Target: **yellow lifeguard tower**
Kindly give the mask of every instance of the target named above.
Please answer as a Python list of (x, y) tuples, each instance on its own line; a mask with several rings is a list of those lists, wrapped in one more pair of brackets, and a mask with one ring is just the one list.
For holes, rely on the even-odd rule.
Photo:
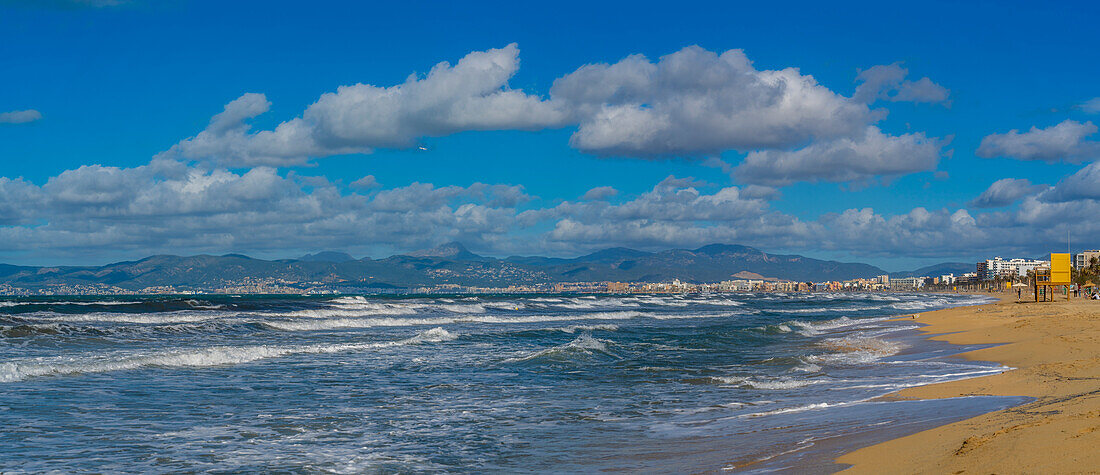
[(1035, 278), (1034, 283), (1035, 297), (1035, 301), (1039, 301), (1039, 293), (1040, 287), (1043, 291), (1043, 300), (1046, 301), (1049, 293), (1050, 300), (1053, 300), (1053, 289), (1049, 290), (1052, 287), (1063, 286), (1067, 286), (1066, 293), (1068, 301), (1069, 295), (1068, 287), (1071, 282), (1071, 261), (1070, 254), (1066, 253), (1052, 253), (1050, 256), (1050, 267), (1039, 267), (1035, 269)]

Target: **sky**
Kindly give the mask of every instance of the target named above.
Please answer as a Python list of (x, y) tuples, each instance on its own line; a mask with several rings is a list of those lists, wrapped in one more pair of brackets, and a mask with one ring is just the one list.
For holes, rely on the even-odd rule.
[(0, 263), (35, 265), (94, 265), (157, 254), (242, 253), (261, 258), (286, 258), (327, 249), (378, 258), (458, 240), (479, 254), (575, 256), (614, 245), (649, 250), (698, 247), (712, 243), (744, 244), (772, 252), (871, 263), (893, 272), (945, 261), (1038, 256), (1057, 251), (1100, 248), (1100, 61), (1094, 26), (1100, 7), (1092, 3), (926, 2), (903, 9), (878, 2), (675, 2), (312, 2), (166, 0), (0, 0)]

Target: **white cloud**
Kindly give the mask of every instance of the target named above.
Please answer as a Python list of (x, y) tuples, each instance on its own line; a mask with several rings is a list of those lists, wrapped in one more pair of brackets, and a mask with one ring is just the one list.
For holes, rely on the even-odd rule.
[(1016, 202), (1023, 197), (1034, 193), (1042, 189), (1043, 185), (1033, 185), (1028, 179), (1021, 179), (1005, 178), (996, 181), (980, 195), (970, 203), (970, 206), (980, 208), (991, 208), (1007, 206)]
[(677, 177), (673, 175), (669, 175), (656, 185), (657, 187), (664, 188), (700, 188), (710, 185), (703, 181), (697, 180), (693, 177)]
[(349, 184), (354, 188), (366, 189), (375, 188), (381, 186), (377, 180), (374, 175), (367, 175)]
[(420, 184), (380, 191), (372, 197), (344, 191), (323, 177), (281, 176), (273, 168), (259, 167), (240, 174), (223, 169), (208, 170), (159, 159), (145, 166), (126, 168), (90, 165), (62, 172), (40, 186), (18, 179), (0, 178), (0, 241), (5, 243), (0, 255), (9, 256), (29, 253), (40, 256), (82, 258), (97, 256), (170, 253), (222, 252), (230, 250), (292, 250), (326, 248), (365, 248), (414, 249), (446, 240), (460, 240), (477, 246), (515, 228), (515, 206), (530, 199), (519, 186), (475, 183), (467, 187)]
[[(263, 94), (249, 93), (227, 104), (202, 132), (175, 145), (160, 157), (207, 162), (219, 167), (299, 166), (314, 158), (340, 154), (370, 153), (376, 148), (410, 148), (422, 138), (479, 130), (533, 130), (576, 125), (569, 144), (582, 151), (596, 155), (643, 158), (712, 156), (730, 150), (756, 153), (752, 169), (768, 175), (793, 174), (795, 180), (848, 181), (875, 174), (876, 166), (890, 175), (924, 170), (936, 163), (939, 143), (918, 133), (886, 138), (872, 124), (885, 116), (885, 110), (871, 110), (866, 103), (838, 95), (795, 68), (758, 71), (740, 49), (717, 54), (694, 45), (652, 61), (641, 55), (631, 55), (615, 63), (588, 64), (554, 81), (548, 100), (510, 88), (508, 82), (519, 69), (519, 48), (514, 43), (503, 48), (472, 52), (455, 64), (439, 63), (425, 76), (412, 75), (401, 85), (386, 87), (363, 84), (344, 86), (323, 95), (300, 115), (269, 130), (252, 131), (248, 121), (269, 110), (270, 103)], [(895, 64), (863, 71), (857, 94), (895, 100), (932, 101), (940, 94), (946, 99), (946, 90), (927, 79), (904, 81), (907, 71)], [(828, 150), (844, 167), (780, 169), (787, 161), (816, 162), (798, 154)], [(884, 153), (899, 153), (904, 146), (917, 155), (904, 166), (889, 159), (855, 157), (878, 144)], [(763, 171), (765, 160), (773, 170)]]
[(787, 185), (799, 181), (811, 181), (850, 182), (867, 180), (882, 176), (895, 176), (934, 169), (938, 163), (943, 145), (943, 140), (925, 137), (922, 132), (893, 136), (882, 133), (877, 127), (871, 126), (861, 137), (840, 139), (818, 143), (793, 151), (778, 150), (756, 151), (749, 153), (741, 164), (733, 169), (734, 175), (745, 182), (777, 186)]
[(757, 70), (741, 50), (730, 50), (720, 54), (691, 46), (653, 62), (640, 55), (632, 55), (616, 63), (587, 65), (555, 81), (551, 91), (553, 101), (565, 104), (579, 123), (579, 130), (571, 137), (570, 144), (583, 151), (604, 156), (650, 157), (715, 154), (722, 151), (796, 146), (811, 140), (851, 135), (879, 117), (867, 108), (829, 90), (794, 68), (779, 70)]
[[(245, 251), (289, 255), (302, 250), (326, 248), (378, 254), (422, 248), (454, 239), (491, 253), (548, 253), (570, 255), (614, 245), (649, 248), (694, 247), (716, 242), (746, 244), (769, 250), (788, 249), (841, 252), (856, 256), (895, 256), (926, 257), (971, 256), (976, 253), (1040, 254), (1069, 230), (1086, 246), (1100, 245), (1089, 236), (1100, 236), (1100, 202), (1097, 167), (1093, 164), (1060, 183), (1052, 190), (1024, 195), (1016, 209), (973, 213), (965, 209), (915, 209), (895, 216), (880, 214), (869, 208), (857, 208), (807, 221), (770, 208), (777, 190), (765, 186), (726, 187), (710, 192), (698, 188), (704, 184), (688, 178), (668, 177), (643, 194), (607, 202), (605, 189), (581, 200), (542, 204), (516, 185), (475, 183), (468, 186), (441, 186), (419, 183), (362, 194), (321, 177), (279, 172), (266, 166), (243, 172), (195, 167), (161, 159), (145, 166), (130, 168), (90, 165), (59, 173), (40, 186), (21, 179), (0, 178), (0, 258), (99, 259), (140, 257), (151, 254)], [(991, 190), (1028, 188), (1025, 182), (1006, 182)], [(980, 199), (990, 203), (1004, 199), (1006, 192), (995, 191)]]
[(885, 100), (893, 102), (919, 102), (949, 104), (949, 90), (933, 82), (927, 76), (915, 81), (904, 80), (909, 72), (898, 63), (887, 65), (877, 65), (862, 71), (858, 75), (856, 80), (862, 83), (857, 87), (852, 99), (856, 101), (870, 104), (878, 100)]
[(1041, 185), (1032, 185), (1031, 181), (1024, 178), (1003, 178), (996, 181), (991, 185), (976, 198), (970, 202), (970, 207), (981, 208), (998, 208), (1008, 206), (1026, 196), (1035, 194), (1035, 192), (1041, 190), (1045, 187)]
[(611, 186), (599, 186), (601, 187), (596, 187), (589, 190), (581, 197), (581, 200), (588, 201), (606, 200), (618, 194), (618, 190)]
[(942, 257), (964, 251), (967, 255), (978, 249), (986, 249), (994, 245), (987, 230), (978, 225), (977, 221), (966, 209), (950, 210), (946, 209), (930, 211), (918, 206), (907, 213), (893, 216), (885, 216), (875, 213), (872, 208), (848, 209), (841, 213), (822, 216), (817, 222), (824, 228), (819, 240), (824, 247), (845, 250), (854, 250), (857, 255), (896, 255), (932, 257)]
[(43, 201), (41, 190), (37, 187), (21, 178), (11, 179), (4, 177), (0, 177), (0, 226), (18, 224), (22, 224), (29, 220), (33, 220), (35, 214), (40, 208)]
[(1100, 97), (1096, 97), (1086, 101), (1078, 105), (1077, 108), (1088, 114), (1096, 114), (1100, 113)]
[[(1100, 161), (1091, 163), (1072, 175), (1065, 178), (1040, 196), (1040, 200), (1051, 202), (1066, 202), (1080, 200), (1100, 200)], [(1100, 217), (1093, 216), (1093, 221), (1100, 221)]]
[(4, 112), (0, 113), (0, 124), (17, 124), (33, 122), (41, 119), (42, 115), (39, 111), (32, 109), (22, 110)]
[(978, 156), (987, 158), (1004, 157), (1026, 160), (1038, 160), (1050, 162), (1075, 162), (1100, 158), (1100, 142), (1086, 140), (1097, 132), (1097, 126), (1090, 122), (1083, 123), (1072, 120), (1066, 120), (1056, 125), (1041, 129), (1033, 126), (1026, 132), (1020, 132), (1017, 128), (1002, 134), (992, 134), (984, 137), (976, 152)]
[(409, 148), (422, 137), (443, 136), (470, 130), (535, 130), (566, 125), (566, 114), (551, 102), (508, 87), (508, 81), (519, 69), (518, 46), (511, 44), (504, 48), (470, 53), (454, 65), (444, 62), (435, 65), (424, 78), (411, 74), (403, 84), (388, 87), (360, 84), (339, 87), (336, 92), (324, 94), (299, 117), (279, 124), (274, 130), (251, 132), (244, 121), (267, 111), (270, 104), (262, 94), (246, 94), (226, 105), (225, 111), (215, 117), (204, 131), (173, 146), (165, 156), (208, 161), (229, 166), (287, 166), (303, 164), (311, 158), (353, 153), (368, 153), (377, 148)]
[(781, 194), (777, 188), (767, 186), (751, 184), (741, 188), (741, 196), (746, 198), (755, 199), (774, 200), (779, 198)]
[(552, 249), (593, 249), (610, 246), (661, 247), (677, 246), (692, 247), (716, 242), (739, 243), (756, 243), (769, 238), (773, 246), (810, 236), (809, 226), (792, 217), (768, 209), (767, 201), (756, 195), (766, 190), (758, 189), (748, 195), (738, 187), (723, 188), (711, 194), (702, 193), (693, 186), (697, 182), (669, 176), (651, 190), (623, 203), (612, 205), (604, 201), (566, 202), (552, 208), (524, 212), (519, 216), (522, 222), (553, 221), (554, 226), (537, 245)]

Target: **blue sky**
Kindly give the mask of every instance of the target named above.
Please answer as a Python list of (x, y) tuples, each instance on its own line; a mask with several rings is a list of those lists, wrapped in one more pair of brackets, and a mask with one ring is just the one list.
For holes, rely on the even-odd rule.
[[(349, 2), (60, 1), (0, 3), (0, 113), (38, 112), (0, 119), (0, 259), (0, 263), (91, 264), (158, 253), (243, 252), (262, 257), (286, 257), (329, 248), (377, 257), (457, 239), (485, 254), (577, 254), (613, 245), (650, 249), (693, 247), (713, 241), (747, 244), (773, 251), (869, 262), (892, 270), (947, 260), (972, 260), (992, 254), (1038, 255), (1063, 242), (1067, 230), (1082, 247), (1100, 248), (1100, 172), (1094, 123), (1100, 120), (1100, 65), (1093, 24), (1099, 8), (1086, 2), (1037, 7), (1033, 4), (926, 2), (903, 11), (877, 2), (780, 4), (561, 2), (539, 6), (509, 2)], [(502, 119), (487, 121), (477, 102), (457, 102), (444, 80), (407, 88), (390, 116), (375, 101), (356, 108), (352, 94), (332, 94), (331, 108), (312, 107), (327, 93), (358, 84), (390, 89), (413, 75), (424, 81), (438, 62), (456, 63), (480, 52), (514, 67), (500, 78), (482, 70), (454, 75), (489, 85), (460, 100), (518, 93), (531, 107), (484, 102)], [(738, 63), (737, 49), (752, 64), (708, 83), (688, 84), (682, 78), (704, 78), (704, 72), (657, 73), (633, 96), (599, 92), (642, 63), (672, 69), (674, 58), (701, 69)], [(295, 153), (257, 154), (252, 136), (299, 117), (314, 145)], [(230, 125), (242, 135), (202, 139), (213, 117), (247, 92), (249, 110)], [(784, 69), (813, 84), (812, 95), (759, 86)], [(895, 73), (866, 99), (857, 100), (860, 71)], [(786, 109), (741, 109), (781, 93)], [(587, 64), (623, 64), (596, 75), (573, 74)], [(608, 113), (631, 110), (654, 112), (642, 119)], [(376, 132), (392, 122), (402, 130), (388, 135)], [(571, 89), (552, 86), (570, 75)]]

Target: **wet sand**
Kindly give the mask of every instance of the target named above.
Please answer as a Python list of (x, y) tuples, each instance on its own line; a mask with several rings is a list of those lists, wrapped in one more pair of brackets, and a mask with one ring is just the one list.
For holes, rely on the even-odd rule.
[(959, 355), (967, 359), (999, 362), (1015, 369), (1001, 374), (907, 389), (888, 396), (897, 400), (936, 399), (972, 396), (1027, 396), (1035, 399), (1015, 407), (975, 417), (860, 449), (839, 457), (836, 462), (849, 467), (844, 473), (1100, 473), (1100, 301), (1077, 299), (1052, 302), (1015, 302), (1016, 295), (998, 294), (1004, 299), (997, 303), (916, 314), (916, 321), (928, 325), (922, 328), (932, 339), (966, 345), (997, 345)]

